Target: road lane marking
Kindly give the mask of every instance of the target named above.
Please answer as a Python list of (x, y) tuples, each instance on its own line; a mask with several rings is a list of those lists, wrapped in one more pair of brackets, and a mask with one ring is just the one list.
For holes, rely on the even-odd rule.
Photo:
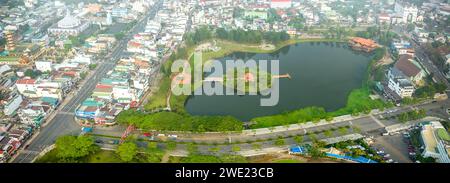
[(383, 127), (387, 126), (385, 125), (380, 121), (372, 115), (369, 115), (371, 118), (372, 119), (379, 125), (382, 127)]

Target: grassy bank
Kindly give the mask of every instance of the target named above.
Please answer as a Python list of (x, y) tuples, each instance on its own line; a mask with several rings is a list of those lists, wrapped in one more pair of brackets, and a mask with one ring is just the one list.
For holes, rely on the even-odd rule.
[[(75, 161), (78, 163), (123, 163), (123, 162), (120, 158), (114, 151), (100, 150), (96, 152), (80, 159), (81, 160)], [(74, 161), (69, 161), (62, 159), (57, 156), (58, 152), (57, 149), (53, 149), (37, 160), (36, 159), (36, 163), (71, 163)]]
[(144, 107), (145, 110), (149, 111), (153, 109), (162, 108), (166, 107), (166, 101), (167, 95), (169, 91), (171, 82), (169, 77), (163, 77), (160, 82), (158, 91), (152, 95), (149, 101)]

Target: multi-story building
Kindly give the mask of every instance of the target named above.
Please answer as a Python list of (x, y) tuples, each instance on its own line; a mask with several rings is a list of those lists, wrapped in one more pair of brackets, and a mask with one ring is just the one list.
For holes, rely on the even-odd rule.
[(418, 7), (412, 4), (401, 2), (397, 2), (395, 5), (395, 11), (397, 16), (401, 17), (401, 22), (398, 23), (403, 23), (405, 24), (409, 23), (413, 23), (417, 21), (418, 19), (418, 14), (419, 12)]
[(389, 89), (395, 92), (400, 98), (411, 97), (414, 92), (415, 89), (411, 82), (407, 79), (404, 76), (399, 70), (394, 67), (388, 71), (388, 85)]

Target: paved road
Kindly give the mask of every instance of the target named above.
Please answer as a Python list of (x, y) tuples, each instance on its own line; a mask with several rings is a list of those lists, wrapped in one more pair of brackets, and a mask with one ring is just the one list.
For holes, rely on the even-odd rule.
[(140, 20), (132, 30), (130, 30), (128, 36), (119, 42), (119, 43), (105, 59), (100, 62), (97, 69), (93, 73), (91, 78), (87, 78), (86, 82), (81, 87), (70, 100), (67, 104), (63, 106), (53, 119), (46, 124), (46, 126), (39, 130), (37, 135), (26, 151), (20, 151), (18, 156), (14, 159), (13, 163), (30, 163), (37, 155), (40, 152), (47, 147), (54, 143), (57, 137), (64, 135), (77, 135), (81, 132), (80, 127), (74, 120), (74, 114), (75, 110), (80, 104), (83, 101), (90, 96), (97, 83), (107, 74), (107, 72), (113, 69), (116, 63), (125, 52), (128, 40), (135, 34), (142, 31), (144, 28), (148, 18), (153, 18), (160, 7), (162, 0), (160, 3), (155, 5), (144, 18)]
[(421, 47), (415, 43), (413, 43), (413, 45), (416, 51), (416, 56), (421, 63), (425, 66), (427, 70), (433, 74), (433, 78), (437, 81), (436, 82), (444, 83), (448, 88), (450, 88), (450, 84), (447, 79), (443, 72), (434, 65), (427, 54), (425, 54), (423, 50), (424, 48)]

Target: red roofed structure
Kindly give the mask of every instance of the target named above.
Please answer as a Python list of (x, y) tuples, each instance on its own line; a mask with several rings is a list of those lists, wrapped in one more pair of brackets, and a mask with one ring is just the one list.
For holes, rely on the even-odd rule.
[(355, 37), (349, 40), (349, 46), (353, 48), (355, 50), (369, 52), (371, 52), (380, 46), (373, 40), (359, 37)]
[(35, 84), (36, 80), (32, 79), (20, 79), (16, 81), (16, 84)]

